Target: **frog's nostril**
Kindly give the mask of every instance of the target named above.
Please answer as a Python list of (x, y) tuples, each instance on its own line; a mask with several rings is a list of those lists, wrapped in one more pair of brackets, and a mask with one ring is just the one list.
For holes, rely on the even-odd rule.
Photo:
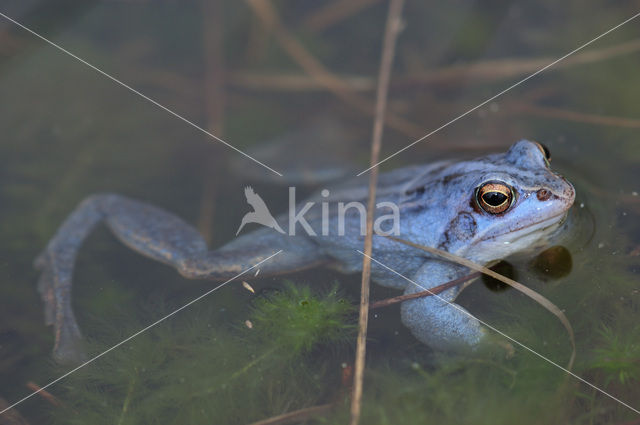
[(537, 196), (538, 200), (543, 201), (544, 201), (548, 200), (551, 196), (551, 191), (545, 189), (541, 189), (537, 191)]

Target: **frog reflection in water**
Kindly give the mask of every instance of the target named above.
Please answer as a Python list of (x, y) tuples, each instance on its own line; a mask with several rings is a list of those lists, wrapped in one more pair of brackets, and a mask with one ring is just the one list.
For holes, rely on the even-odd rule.
[[(98, 223), (104, 222), (118, 239), (137, 252), (173, 267), (184, 277), (192, 279), (228, 280), (278, 251), (282, 252), (260, 265), (261, 276), (272, 276), (324, 265), (349, 273), (361, 270), (363, 257), (357, 250), (362, 250), (361, 216), (357, 209), (349, 209), (343, 221), (343, 236), (338, 235), (339, 221), (335, 207), (338, 202), (366, 202), (368, 192), (366, 182), (347, 183), (310, 199), (316, 204), (303, 216), (318, 235), (310, 236), (303, 230), (287, 235), (265, 228), (243, 235), (216, 250), (209, 251), (203, 238), (195, 229), (177, 217), (156, 207), (115, 194), (97, 194), (85, 199), (66, 220), (35, 263), (41, 274), (38, 288), (44, 301), (46, 322), (55, 328), (54, 356), (58, 361), (77, 362), (82, 360), (81, 334), (71, 309), (71, 288), (74, 263), (82, 242)], [(402, 168), (380, 175), (377, 192), (377, 202), (392, 202), (398, 206), (400, 215), (398, 233), (400, 238), (447, 251), (479, 263), (500, 259), (546, 241), (560, 225), (574, 201), (575, 193), (571, 184), (550, 169), (548, 149), (537, 143), (523, 140), (514, 144), (507, 152), (459, 162), (448, 161)], [(418, 340), (437, 349), (447, 350), (462, 346), (476, 346), (486, 337), (487, 330), (461, 307), (455, 308), (443, 301), (453, 302), (461, 289), (460, 285), (441, 293), (439, 297), (429, 297), (405, 301), (401, 308), (402, 321)], [(381, 236), (374, 236), (373, 258), (416, 283), (411, 283), (375, 261), (372, 265), (372, 279), (381, 285), (404, 290), (408, 295), (468, 274), (467, 268), (432, 257), (428, 254)], [(320, 232), (321, 216), (320, 205), (323, 201), (329, 205), (329, 232)], [(283, 230), (288, 228), (288, 217), (277, 218)], [(377, 209), (376, 214), (380, 216), (389, 212)]]

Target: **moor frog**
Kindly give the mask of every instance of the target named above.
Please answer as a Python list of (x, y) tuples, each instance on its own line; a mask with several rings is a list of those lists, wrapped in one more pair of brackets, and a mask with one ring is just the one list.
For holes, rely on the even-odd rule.
[[(35, 263), (41, 274), (38, 288), (44, 301), (46, 322), (55, 328), (54, 357), (61, 362), (82, 360), (81, 335), (71, 308), (71, 285), (75, 259), (82, 242), (98, 223), (104, 222), (119, 240), (137, 252), (173, 267), (183, 276), (192, 279), (228, 280), (279, 250), (283, 251), (260, 266), (261, 276), (281, 274), (321, 265), (329, 266), (344, 272), (361, 271), (363, 239), (360, 216), (356, 208), (339, 220), (334, 209), (337, 202), (360, 202), (365, 205), (368, 194), (366, 182), (349, 182), (311, 198), (315, 203), (304, 216), (316, 235), (300, 231), (294, 235), (266, 228), (242, 235), (218, 249), (209, 251), (201, 235), (181, 219), (159, 208), (115, 194), (96, 194), (84, 200), (65, 221)], [(459, 162), (449, 161), (406, 167), (379, 175), (377, 201), (397, 205), (399, 216), (397, 234), (400, 238), (447, 251), (479, 263), (500, 259), (546, 240), (560, 225), (575, 199), (575, 190), (568, 181), (550, 169), (548, 149), (537, 143), (523, 140), (514, 144), (507, 152)], [(404, 302), (401, 309), (403, 322), (420, 341), (439, 349), (449, 349), (458, 345), (476, 346), (487, 334), (482, 325), (461, 307), (454, 308), (447, 302), (453, 302), (462, 287), (453, 287), (435, 297), (422, 298)], [(379, 284), (413, 293), (465, 275), (468, 270), (384, 237), (374, 235), (373, 247), (372, 279)], [(320, 231), (321, 218), (329, 216), (328, 231)], [(288, 229), (288, 217), (277, 217), (281, 229)]]

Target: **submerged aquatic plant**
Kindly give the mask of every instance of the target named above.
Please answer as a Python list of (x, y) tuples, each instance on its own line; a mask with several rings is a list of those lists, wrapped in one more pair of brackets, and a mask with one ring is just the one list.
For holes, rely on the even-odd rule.
[[(570, 395), (558, 391), (562, 379), (553, 366), (543, 363), (536, 363), (530, 366), (532, 355), (526, 354), (519, 359), (504, 359), (489, 353), (468, 353), (462, 356), (440, 354), (430, 358), (428, 363), (420, 360), (420, 352), (410, 354), (416, 360), (398, 365), (385, 364), (373, 365), (368, 369), (364, 395), (363, 423), (369, 425), (418, 424), (521, 424), (564, 423), (558, 419), (564, 406), (569, 406)], [(338, 412), (327, 423), (345, 423), (347, 411)], [(545, 406), (544, 410), (539, 409), (541, 405)]]
[(280, 349), (293, 355), (306, 353), (319, 343), (326, 343), (342, 341), (350, 335), (350, 331), (354, 329), (354, 325), (345, 321), (348, 314), (354, 310), (353, 306), (343, 298), (338, 295), (337, 286), (333, 286), (329, 293), (321, 298), (314, 295), (308, 286), (297, 286), (288, 281), (284, 291), (271, 296), (260, 299), (254, 304), (252, 315), (252, 322), (259, 338), (269, 341)]
[(602, 371), (606, 374), (605, 383), (609, 383), (616, 380), (623, 385), (640, 380), (640, 325), (636, 325), (632, 331), (627, 333), (622, 334), (607, 326), (603, 326), (599, 333), (602, 339), (603, 343), (601, 347), (594, 350), (596, 359), (592, 366), (595, 369)]
[[(200, 307), (187, 316), (159, 325), (95, 362), (71, 375), (63, 384), (63, 391), (57, 394), (64, 407), (54, 407), (51, 413), (55, 423), (76, 424), (159, 424), (180, 423), (199, 424), (222, 423), (229, 424), (249, 422), (318, 403), (333, 393), (335, 383), (331, 376), (339, 376), (338, 360), (318, 362), (310, 352), (344, 339), (353, 326), (345, 323), (352, 306), (339, 297), (334, 287), (328, 294), (317, 295), (307, 287), (287, 284), (282, 291), (256, 301), (248, 316), (254, 327), (250, 328), (221, 323), (219, 311)], [(107, 347), (96, 345), (94, 349), (98, 353)], [(112, 329), (117, 338), (123, 333)]]

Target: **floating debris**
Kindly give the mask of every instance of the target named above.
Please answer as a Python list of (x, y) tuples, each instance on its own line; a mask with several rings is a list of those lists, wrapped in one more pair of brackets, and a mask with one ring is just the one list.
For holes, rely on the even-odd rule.
[(258, 276), (259, 272), (260, 274), (260, 269), (258, 268), (255, 273), (254, 276), (254, 277)]
[(242, 286), (250, 292), (255, 294), (255, 291), (249, 283), (245, 281), (242, 281)]

